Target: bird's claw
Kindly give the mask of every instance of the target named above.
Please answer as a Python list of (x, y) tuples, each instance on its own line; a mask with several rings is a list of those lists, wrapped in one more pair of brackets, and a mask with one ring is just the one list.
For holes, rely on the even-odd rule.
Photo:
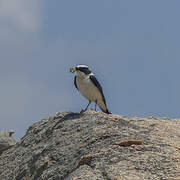
[(80, 112), (80, 113), (84, 113), (86, 110), (87, 109), (84, 110), (83, 108)]

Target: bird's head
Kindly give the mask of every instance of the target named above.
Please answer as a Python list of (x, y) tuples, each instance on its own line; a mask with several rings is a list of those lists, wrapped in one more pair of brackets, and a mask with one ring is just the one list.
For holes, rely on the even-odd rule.
[(91, 72), (91, 71), (88, 66), (84, 65), (78, 65), (78, 66), (70, 68), (70, 72), (74, 73), (75, 72), (78, 74), (76, 75), (82, 76), (86, 76), (92, 73)]

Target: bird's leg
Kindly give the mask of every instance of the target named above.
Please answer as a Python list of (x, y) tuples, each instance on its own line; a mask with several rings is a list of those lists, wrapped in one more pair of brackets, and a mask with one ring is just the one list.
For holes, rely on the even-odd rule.
[(91, 103), (91, 102), (90, 100), (87, 106), (84, 111), (86, 111), (89, 106)]
[(91, 103), (91, 102), (90, 100), (87, 106), (84, 110), (81, 110), (81, 113), (85, 112)]
[(97, 103), (97, 99), (95, 102), (95, 110), (96, 112)]

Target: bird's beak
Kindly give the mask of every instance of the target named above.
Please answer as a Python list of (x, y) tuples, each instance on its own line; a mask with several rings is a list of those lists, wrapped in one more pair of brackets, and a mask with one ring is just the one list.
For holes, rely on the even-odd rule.
[(71, 69), (70, 67), (70, 72), (74, 73), (76, 71), (76, 67), (72, 67)]

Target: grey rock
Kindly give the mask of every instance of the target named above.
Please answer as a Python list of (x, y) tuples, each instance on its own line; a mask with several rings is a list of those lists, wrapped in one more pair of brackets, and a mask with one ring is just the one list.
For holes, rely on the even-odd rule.
[(7, 180), (59, 180), (63, 179), (68, 180), (104, 180), (116, 180), (127, 179), (131, 180), (142, 179), (148, 179), (152, 180), (161, 179), (175, 179), (180, 177), (180, 171), (179, 162), (180, 152), (178, 149), (180, 145), (179, 139), (180, 135), (180, 119), (154, 118), (155, 117), (144, 118), (140, 118), (134, 117), (130, 118), (117, 115), (107, 115), (102, 113), (89, 110), (83, 114), (67, 112), (58, 113), (48, 118), (40, 120), (29, 127), (25, 135), (18, 144), (3, 152), (0, 157), (0, 179)]
[(0, 154), (1, 156), (2, 152), (10, 148), (16, 144), (17, 143), (12, 136), (12, 134), (16, 131), (10, 130), (8, 131), (0, 131)]

